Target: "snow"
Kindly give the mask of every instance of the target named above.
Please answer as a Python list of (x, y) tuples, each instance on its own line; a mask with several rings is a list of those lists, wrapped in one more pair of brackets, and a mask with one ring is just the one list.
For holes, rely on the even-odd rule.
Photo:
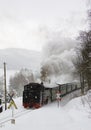
[[(25, 110), (22, 105), (22, 98), (20, 98), (14, 99), (15, 102), (18, 108), (19, 109), (15, 109), (14, 107), (14, 113), (15, 124), (11, 124), (11, 121), (9, 121), (3, 124), (1, 124), (1, 122), (4, 118), (8, 116), (11, 120), (12, 118), (12, 111), (13, 109), (9, 109), (1, 113), (0, 114), (0, 124), (1, 128), (0, 129), (5, 130), (25, 130), (25, 129), (30, 130), (37, 130), (35, 129), (42, 130), (90, 130), (91, 128), (91, 120), (90, 116), (91, 114), (91, 110), (89, 105), (87, 101), (88, 99), (88, 95), (73, 98), (73, 94), (71, 94), (67, 96), (62, 98), (61, 102), (60, 100), (60, 104), (59, 108), (58, 105), (57, 101), (54, 102), (44, 106), (38, 109), (31, 109)], [(20, 116), (16, 116), (18, 112), (18, 114), (22, 111), (26, 110), (25, 111), (25, 113), (24, 113)]]
[(47, 88), (52, 88), (56, 86), (56, 87), (60, 86), (56, 83), (53, 83), (43, 82), (43, 85)]

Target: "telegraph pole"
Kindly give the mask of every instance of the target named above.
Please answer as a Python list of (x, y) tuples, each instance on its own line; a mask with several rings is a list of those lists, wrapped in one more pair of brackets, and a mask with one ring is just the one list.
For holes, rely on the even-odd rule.
[(6, 63), (4, 61), (4, 87), (5, 99), (5, 111), (7, 108), (7, 95), (6, 82)]

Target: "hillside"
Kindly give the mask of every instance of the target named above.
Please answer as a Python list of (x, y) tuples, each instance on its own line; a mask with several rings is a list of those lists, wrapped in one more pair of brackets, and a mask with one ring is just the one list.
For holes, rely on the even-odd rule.
[(3, 62), (6, 62), (7, 66), (7, 69), (18, 70), (22, 68), (25, 68), (34, 69), (34, 70), (40, 66), (41, 59), (41, 55), (40, 52), (30, 50), (22, 49), (17, 49), (12, 48), (8, 49), (4, 49), (0, 50), (0, 68), (4, 67), (3, 66)]

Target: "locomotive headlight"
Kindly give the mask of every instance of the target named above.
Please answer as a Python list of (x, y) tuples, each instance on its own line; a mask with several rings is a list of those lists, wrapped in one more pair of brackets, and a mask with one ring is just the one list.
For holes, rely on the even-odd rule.
[(37, 99), (37, 96), (35, 96), (35, 99)]

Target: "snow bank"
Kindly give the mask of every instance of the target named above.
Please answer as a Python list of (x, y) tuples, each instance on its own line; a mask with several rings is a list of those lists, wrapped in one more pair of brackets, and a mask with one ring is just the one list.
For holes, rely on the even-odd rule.
[[(85, 102), (86, 106), (83, 105), (82, 101), (83, 97), (74, 98), (64, 106), (62, 104), (64, 100), (68, 100), (68, 95), (66, 99), (66, 97), (62, 99), (60, 103), (60, 107), (59, 108), (57, 102), (54, 102), (48, 105), (46, 105), (39, 109), (32, 110), (29, 112), (17, 118), (15, 118), (15, 125), (10, 122), (5, 123), (2, 127), (1, 129), (4, 130), (14, 130), (19, 129), (26, 130), (24, 129), (31, 130), (50, 130), (90, 130), (91, 128), (91, 117), (90, 119), (88, 115), (89, 115), (88, 111), (90, 111), (89, 107), (85, 107), (88, 105), (87, 102)], [(16, 100), (15, 101), (18, 106), (18, 112), (21, 108), (21, 110), (25, 109), (21, 106), (22, 102), (22, 98), (20, 98)], [(9, 110), (5, 112), (6, 116), (10, 110)], [(4, 112), (2, 113), (3, 115), (4, 113)], [(27, 111), (29, 111), (28, 109)]]

